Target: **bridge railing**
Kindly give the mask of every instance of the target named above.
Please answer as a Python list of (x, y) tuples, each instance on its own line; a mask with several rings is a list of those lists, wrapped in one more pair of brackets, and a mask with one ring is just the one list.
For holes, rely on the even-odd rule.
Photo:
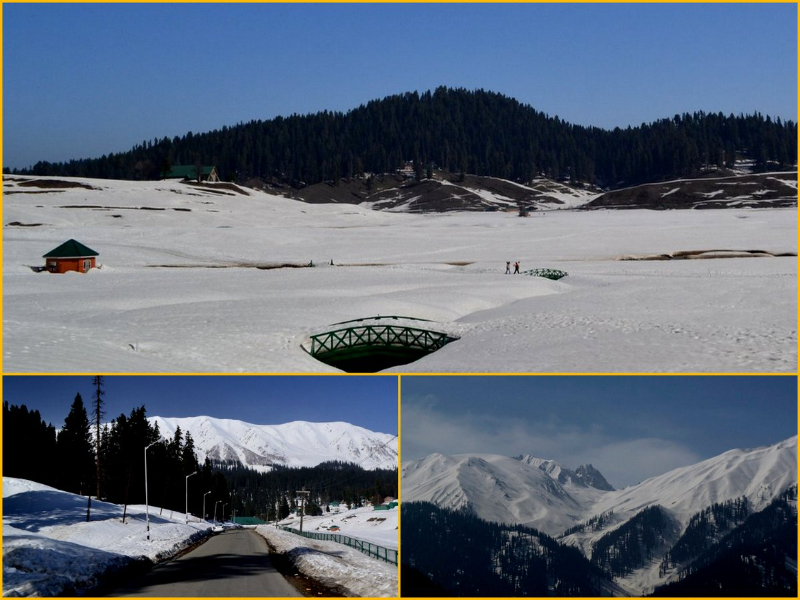
[(312, 342), (310, 353), (313, 357), (322, 353), (360, 346), (395, 346), (428, 350), (435, 350), (440, 348), (455, 339), (444, 333), (409, 327), (386, 325), (365, 325), (361, 326), (349, 327), (309, 336)]
[(384, 561), (394, 565), (398, 565), (398, 550), (387, 548), (369, 542), (341, 534), (327, 533), (318, 533), (305, 531), (301, 533), (299, 531), (286, 526), (279, 527), (286, 531), (311, 539), (315, 539), (325, 541), (333, 541), (355, 549), (367, 555)]
[(353, 319), (332, 324), (332, 326), (369, 321), (390, 320), (398, 321), (399, 320), (425, 322), (432, 322), (431, 320), (427, 319), (397, 315), (379, 315), (377, 316), (360, 318), (358, 319)]

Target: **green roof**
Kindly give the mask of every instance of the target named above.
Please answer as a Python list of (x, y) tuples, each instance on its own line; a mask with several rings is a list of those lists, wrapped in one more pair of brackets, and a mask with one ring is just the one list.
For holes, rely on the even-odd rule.
[(71, 258), (93, 256), (97, 256), (100, 254), (93, 250), (73, 239), (71, 239), (44, 255), (43, 258)]
[(256, 517), (242, 517), (238, 516), (233, 519), (234, 523), (245, 525), (253, 525), (266, 524), (266, 521)]
[[(193, 178), (197, 177), (197, 165), (176, 165), (171, 167), (170, 171), (166, 175), (167, 178)], [(209, 176), (214, 168), (213, 166), (201, 166), (201, 175)]]

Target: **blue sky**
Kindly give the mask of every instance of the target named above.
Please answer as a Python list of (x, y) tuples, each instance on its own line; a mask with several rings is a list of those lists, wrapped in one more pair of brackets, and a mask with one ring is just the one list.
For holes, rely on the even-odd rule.
[(395, 93), (433, 89), (440, 85), (497, 91), (573, 123), (610, 128), (638, 124), (688, 111), (755, 112), (796, 120), (797, 92), (797, 8), (795, 4), (539, 4), (3, 4), (3, 166), (27, 167), (39, 160), (57, 161), (123, 151), (144, 140), (206, 131), (239, 122), (328, 109), (346, 111), (370, 100)]
[(474, 453), (513, 455), (528, 454), (556, 461), (571, 468), (590, 462), (617, 488), (630, 485), (680, 466), (691, 464), (731, 449), (770, 445), (797, 434), (797, 383), (795, 377), (686, 377), (682, 376), (620, 377), (541, 376), (537, 377), (404, 377), (402, 381), (402, 461), (415, 460), (436, 451), (445, 454)]
[[(106, 376), (105, 381), (106, 421), (145, 404), (148, 416), (183, 417), (204, 415), (221, 418), (237, 419), (255, 424), (279, 424), (296, 420), (317, 422), (344, 421), (382, 433), (397, 434), (397, 377), (321, 376)], [(3, 401), (13, 405), (25, 404), (29, 409), (39, 410), (44, 420), (60, 429), (77, 392), (81, 394), (85, 404), (90, 404), (93, 392), (92, 376), (4, 376), (3, 381)]]

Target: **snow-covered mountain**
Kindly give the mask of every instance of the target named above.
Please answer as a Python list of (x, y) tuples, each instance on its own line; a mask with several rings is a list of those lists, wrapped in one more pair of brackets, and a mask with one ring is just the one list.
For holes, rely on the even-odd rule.
[(596, 515), (613, 509), (616, 515), (633, 514), (650, 505), (659, 504), (684, 523), (696, 512), (710, 505), (745, 496), (755, 511), (761, 510), (788, 487), (797, 483), (797, 435), (773, 445), (752, 449), (734, 449), (696, 464), (678, 468), (624, 489), (606, 494), (591, 510)]
[(335, 460), (355, 463), (366, 469), (383, 468), (396, 468), (398, 454), (397, 437), (389, 434), (373, 432), (364, 428), (343, 422), (317, 423), (302, 421), (296, 421), (278, 425), (258, 425), (231, 419), (221, 419), (204, 416), (181, 418), (170, 418), (157, 416), (148, 418), (152, 425), (157, 425), (163, 438), (173, 438), (178, 427), (183, 433), (190, 432), (201, 464), (207, 456), (212, 460), (236, 460), (246, 466), (267, 472), (274, 464), (293, 467), (314, 466), (326, 461)]
[(547, 473), (552, 477), (562, 483), (573, 483), (578, 486), (584, 486), (593, 487), (600, 490), (613, 491), (614, 489), (605, 479), (601, 473), (590, 464), (585, 465), (581, 465), (573, 471), (551, 460), (540, 459), (529, 455), (519, 455), (516, 459), (539, 468)]
[(503, 523), (519, 523), (532, 526), (551, 535), (557, 535), (582, 520), (592, 505), (600, 499), (605, 492), (586, 485), (570, 471), (551, 461), (545, 461), (528, 457), (512, 458), (499, 455), (465, 455), (447, 456), (440, 454), (433, 454), (420, 460), (403, 464), (402, 493), (404, 501), (427, 501), (444, 507), (469, 510), (485, 520)]
[[(467, 510), (488, 521), (529, 525), (581, 550), (590, 559), (594, 542), (632, 520), (646, 508), (659, 506), (670, 524), (668, 536), (652, 561), (616, 582), (635, 594), (649, 593), (655, 587), (669, 581), (676, 571), (660, 572), (659, 565), (663, 555), (685, 530), (692, 516), (716, 503), (723, 503), (745, 497), (751, 513), (761, 511), (789, 488), (797, 485), (797, 435), (774, 445), (752, 449), (735, 449), (693, 465), (678, 468), (616, 492), (597, 469), (586, 464), (573, 471), (554, 461), (523, 455), (512, 458), (494, 455), (466, 455), (448, 456), (433, 454), (420, 460), (404, 463), (402, 471), (402, 491), (404, 502), (427, 501), (446, 508)], [(574, 527), (591, 521), (592, 526)]]

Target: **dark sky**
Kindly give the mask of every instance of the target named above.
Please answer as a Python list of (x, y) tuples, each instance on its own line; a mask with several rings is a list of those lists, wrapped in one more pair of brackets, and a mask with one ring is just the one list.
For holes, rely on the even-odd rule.
[[(181, 417), (204, 415), (221, 418), (236, 419), (255, 424), (278, 424), (296, 420), (317, 422), (344, 421), (381, 433), (397, 434), (397, 378), (391, 376), (105, 376), (106, 421), (145, 404), (148, 416)], [(13, 405), (25, 404), (30, 409), (38, 409), (45, 420), (60, 429), (77, 392), (81, 394), (85, 405), (90, 404), (93, 393), (92, 376), (4, 376), (3, 381), (3, 401)]]
[(512, 455), (527, 454), (557, 461), (571, 468), (590, 462), (616, 487), (633, 484), (676, 467), (691, 464), (734, 448), (769, 445), (797, 434), (797, 385), (795, 377), (764, 376), (760, 377), (690, 377), (680, 376), (624, 377), (541, 376), (535, 377), (404, 377), (402, 384), (402, 461), (415, 460), (436, 451), (445, 454), (476, 453)]

